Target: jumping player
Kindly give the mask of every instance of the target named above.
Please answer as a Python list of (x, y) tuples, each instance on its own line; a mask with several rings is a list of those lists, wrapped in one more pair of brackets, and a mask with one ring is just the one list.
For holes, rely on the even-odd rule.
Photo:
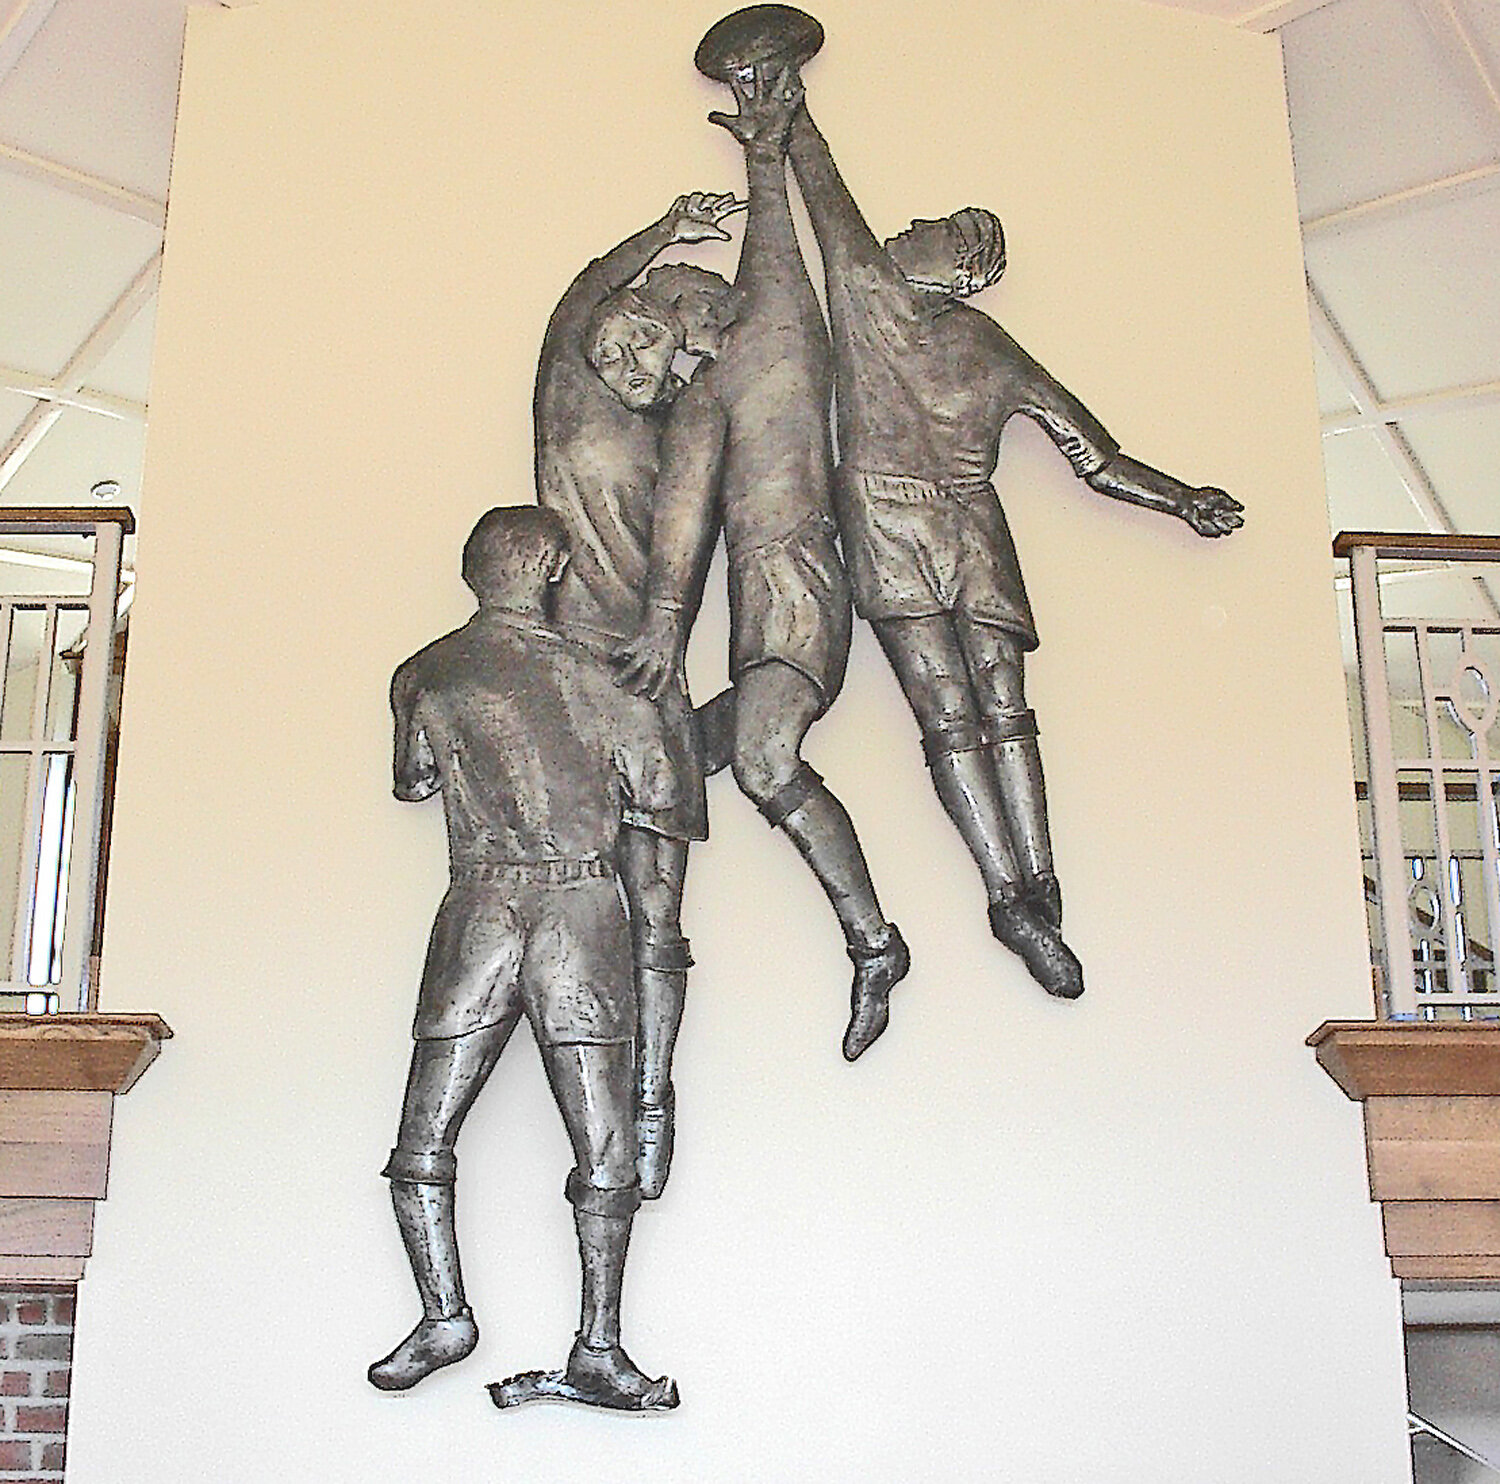
[[(557, 596), (558, 617), (597, 632), (610, 645), (635, 635), (643, 605), (660, 439), (665, 414), (682, 383), (670, 367), (676, 347), (672, 335), (629, 313), (619, 315), (619, 396), (600, 382), (585, 357), (587, 331), (603, 304), (637, 277), (663, 250), (675, 244), (729, 239), (720, 223), (744, 206), (730, 194), (691, 193), (678, 198), (664, 216), (590, 264), (573, 281), (551, 316), (540, 353), (534, 403), (537, 501), (565, 518), (574, 554)], [(640, 1087), (638, 1143), (643, 1197), (660, 1196), (670, 1170), (675, 1120), (671, 1062), (683, 1009), (690, 954), (680, 918), (689, 842), (707, 836), (701, 767), (694, 761), (682, 783), (691, 807), (681, 811), (679, 833), (641, 816), (628, 817), (621, 845), (621, 871), (630, 907), (639, 1009), (638, 1068)], [(657, 705), (688, 756), (694, 731), (686, 686), (680, 682), (662, 690)], [(726, 292), (728, 284), (704, 272)]]
[(1006, 261), (1000, 225), (990, 212), (970, 208), (939, 221), (921, 220), (882, 246), (871, 232), (835, 166), (827, 144), (800, 102), (774, 94), (759, 105), (776, 115), (795, 109), (789, 153), (824, 259), (833, 340), (840, 456), (836, 493), (842, 540), (859, 613), (871, 622), (919, 723), (936, 792), (980, 868), (994, 936), (1022, 957), (1033, 977), (1052, 994), (1072, 999), (1083, 992), (1082, 966), (1061, 938), (1061, 897), (1053, 860), (1035, 718), (1023, 695), (1024, 656), (1038, 641), (1012, 540), (992, 483), (1004, 426), (1018, 412), (1038, 422), (1089, 486), (1103, 494), (1179, 517), (1206, 538), (1228, 534), (1241, 524), (1241, 506), (1218, 488), (1194, 488), (1127, 457), (1094, 416), (988, 317), (958, 301), (997, 281)]
[[(738, 693), (733, 766), (736, 782), (770, 823), (784, 829), (819, 881), (838, 916), (855, 969), (844, 1054), (852, 1062), (885, 1030), (890, 992), (910, 968), (901, 933), (883, 916), (853, 824), (841, 803), (800, 755), (804, 737), (839, 693), (849, 650), (851, 618), (848, 582), (837, 548), (830, 493), (831, 463), (828, 423), (831, 381), (827, 332), (798, 248), (786, 193), (786, 117), (769, 122), (754, 106), (756, 90), (771, 91), (787, 80), (768, 68), (735, 84), (740, 113), (710, 116), (740, 139), (745, 151), (750, 210), (734, 289), (732, 324), (714, 330), (697, 286), (669, 267), (648, 274), (642, 297), (677, 323), (681, 343), (709, 355), (673, 405), (664, 436), (650, 547), (647, 606), (640, 637), (620, 651), (621, 682), (654, 697), (680, 684), (687, 635), (702, 575), (722, 522), (729, 558), (731, 673)], [(596, 339), (590, 354), (601, 375), (614, 346)]]

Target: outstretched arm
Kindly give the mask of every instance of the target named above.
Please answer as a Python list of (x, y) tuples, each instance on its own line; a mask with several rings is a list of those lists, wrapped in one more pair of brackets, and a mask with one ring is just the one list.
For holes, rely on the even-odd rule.
[(996, 326), (995, 334), (1003, 338), (1004, 353), (1000, 359), (1019, 388), (1019, 409), (1041, 425), (1092, 489), (1113, 498), (1179, 517), (1205, 538), (1230, 534), (1242, 524), (1242, 506), (1219, 488), (1190, 486), (1125, 454), (1091, 412)]
[(615, 652), (618, 683), (633, 692), (659, 698), (683, 669), (688, 632), (688, 612), (698, 592), (718, 532), (716, 505), (727, 423), (723, 407), (705, 388), (691, 385), (677, 398), (663, 436), (661, 470), (655, 491), (649, 576), (641, 629), (636, 639)]
[(1243, 524), (1243, 506), (1221, 489), (1214, 487), (1191, 487), (1173, 477), (1119, 452), (1108, 464), (1087, 478), (1089, 485), (1102, 494), (1181, 518), (1201, 536), (1212, 538), (1230, 534)]
[(913, 292), (901, 273), (872, 232), (834, 162), (830, 148), (804, 105), (793, 118), (788, 152), (796, 178), (810, 215), (830, 282), (851, 264), (865, 265), (879, 281), (909, 296)]
[(746, 205), (730, 193), (692, 192), (679, 197), (659, 220), (623, 241), (605, 255), (591, 262), (575, 279), (561, 299), (549, 323), (542, 349), (542, 361), (545, 365), (556, 344), (574, 345), (595, 308), (610, 294), (630, 284), (663, 250), (675, 243), (730, 239), (720, 223)]
[(821, 325), (821, 315), (801, 255), (790, 209), (786, 176), (787, 142), (792, 120), (801, 103), (804, 88), (794, 69), (756, 69), (751, 79), (731, 78), (738, 109), (737, 114), (711, 113), (709, 118), (735, 135), (745, 150), (749, 209), (736, 284), (750, 305), (782, 305), (794, 307), (800, 319)]
[(434, 754), (425, 730), (420, 725), (416, 716), (419, 689), (407, 663), (397, 670), (392, 682), (391, 699), (395, 727), (394, 742), (394, 794), (399, 801), (412, 802), (426, 799), (437, 791), (440, 783)]

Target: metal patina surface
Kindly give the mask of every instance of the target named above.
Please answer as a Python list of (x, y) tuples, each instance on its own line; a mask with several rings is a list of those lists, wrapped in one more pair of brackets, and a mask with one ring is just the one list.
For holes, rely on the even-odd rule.
[[(535, 406), (538, 503), (485, 514), (466, 547), (464, 572), (480, 603), (474, 619), (401, 665), (393, 681), (398, 799), (444, 798), (453, 876), (432, 932), (398, 1139), (385, 1171), (424, 1313), (414, 1331), (368, 1373), (378, 1388), (401, 1391), (472, 1352), (478, 1333), (464, 1293), (452, 1216), (458, 1130), (521, 1016), (530, 1022), (578, 1162), (568, 1177), (583, 1275), (582, 1324), (563, 1369), (525, 1372), (489, 1387), (499, 1408), (547, 1398), (641, 1412), (676, 1406), (676, 1385), (640, 1372), (620, 1345), (620, 1294), (631, 1223), (640, 1201), (663, 1190), (676, 1124), (670, 1066), (691, 958), (679, 919), (689, 842), (705, 835), (704, 777), (731, 763), (738, 788), (789, 841), (828, 897), (854, 966), (844, 1057), (858, 1059), (888, 1027), (891, 992), (911, 967), (901, 933), (883, 914), (851, 817), (800, 749), (841, 688), (854, 612), (871, 624), (918, 723), (937, 795), (971, 854), (987, 894), (990, 929), (1048, 993), (1072, 1000), (1084, 991), (1083, 968), (1063, 938), (1036, 718), (1024, 696), (1025, 655), (1039, 642), (1017, 555), (993, 482), (1005, 423), (1016, 413), (1033, 419), (1095, 492), (1181, 519), (1206, 538), (1238, 529), (1243, 508), (1220, 488), (1191, 486), (1127, 455), (1086, 406), (967, 298), (997, 282), (1006, 266), (1003, 229), (992, 211), (972, 206), (876, 240), (808, 110), (800, 70), (824, 45), (821, 24), (787, 5), (756, 5), (723, 18), (702, 38), (695, 64), (731, 88), (736, 111), (709, 115), (743, 147), (748, 198), (696, 191), (582, 270), (558, 304), (541, 349)], [(684, 673), (686, 648), (720, 532), (728, 552), (731, 689), (693, 712)], [(729, 240), (724, 222), (744, 210), (744, 240), (733, 284), (699, 266), (658, 261), (674, 244)], [(815, 228), (826, 277), (826, 324), (791, 226), (789, 171)], [(828, 436), (836, 408), (840, 464)]]

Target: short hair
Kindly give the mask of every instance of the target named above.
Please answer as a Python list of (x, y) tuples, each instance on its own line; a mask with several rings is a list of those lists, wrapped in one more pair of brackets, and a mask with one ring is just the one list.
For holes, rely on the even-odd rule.
[(648, 301), (636, 288), (625, 287), (611, 293), (598, 304), (590, 315), (584, 329), (582, 350), (590, 366), (597, 368), (596, 347), (606, 321), (617, 313), (654, 323), (671, 333), (675, 333), (672, 308)]
[(651, 268), (636, 296), (646, 304), (659, 307), (660, 312), (674, 317), (682, 299), (692, 293), (703, 294), (715, 304), (718, 328), (725, 328), (734, 321), (736, 305), (730, 284), (719, 274), (692, 264), (672, 263)]
[(974, 294), (996, 282), (1002, 276), (1006, 263), (1006, 252), (1003, 230), (997, 217), (985, 208), (967, 207), (953, 213), (949, 218), (960, 240), (957, 266), (967, 280), (967, 286), (960, 290), (966, 294)]
[(461, 569), (464, 582), (479, 596), (550, 573), (558, 557), (571, 549), (567, 523), (555, 511), (537, 506), (504, 506), (491, 509), (479, 518), (464, 546)]

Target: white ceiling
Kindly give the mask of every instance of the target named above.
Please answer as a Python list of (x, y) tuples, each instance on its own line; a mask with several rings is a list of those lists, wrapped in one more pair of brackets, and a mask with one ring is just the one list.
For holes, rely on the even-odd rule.
[[(1180, 0), (1187, 7), (1260, 31), (1278, 30), (1283, 41), (1318, 363), (1333, 528), (1489, 532), (1500, 528), (1492, 481), (1500, 459), (1500, 75), (1500, 5), (1494, 0), (1283, 0), (1250, 8), (1241, 0)], [(96, 482), (118, 480), (122, 499), (141, 513), (140, 484), (154, 305), (184, 20), (185, 0), (0, 0), (0, 504), (86, 504)]]

